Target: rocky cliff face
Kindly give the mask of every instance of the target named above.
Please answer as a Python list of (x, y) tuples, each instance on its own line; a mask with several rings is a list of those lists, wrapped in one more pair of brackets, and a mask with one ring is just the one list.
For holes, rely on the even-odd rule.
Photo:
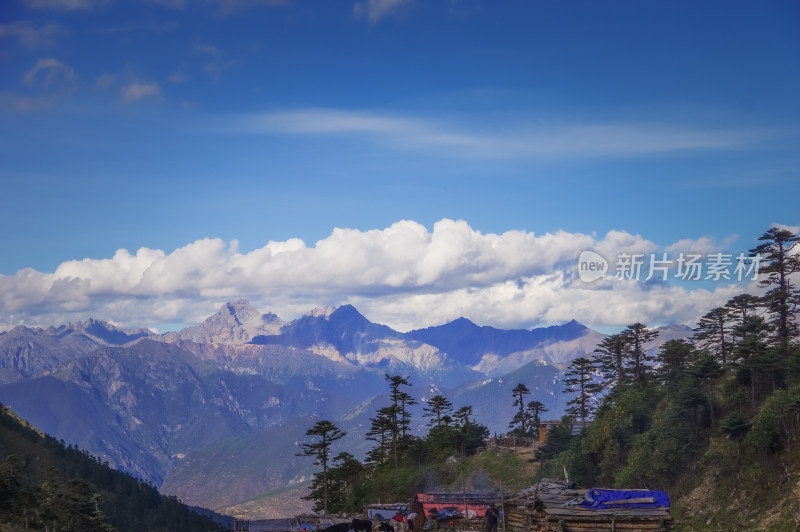
[(278, 334), (284, 323), (278, 316), (272, 313), (262, 314), (258, 311), (246, 300), (239, 300), (225, 304), (222, 308), (199, 325), (184, 329), (178, 332), (168, 333), (163, 336), (164, 340), (170, 342), (185, 340), (202, 343), (237, 345), (250, 342), (255, 336)]

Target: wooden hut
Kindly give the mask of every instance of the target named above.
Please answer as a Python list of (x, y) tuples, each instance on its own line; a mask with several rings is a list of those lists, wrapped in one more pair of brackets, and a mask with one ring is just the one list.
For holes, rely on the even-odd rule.
[(507, 497), (504, 502), (506, 528), (515, 532), (665, 532), (672, 528), (672, 519), (669, 513), (669, 502), (664, 503), (653, 497), (643, 495), (652, 493), (644, 490), (625, 490), (624, 500), (611, 500), (604, 504), (588, 507), (586, 501), (592, 499), (586, 495), (593, 490), (579, 489), (565, 489), (562, 483), (556, 480), (544, 479), (537, 485)]
[[(412, 509), (416, 516), (414, 520), (414, 530), (422, 529), (426, 521), (435, 515), (434, 528), (439, 521), (444, 522), (452, 521), (458, 523), (457, 528), (462, 529), (481, 529), (486, 509), (493, 503), (499, 504), (500, 500), (499, 493), (492, 491), (463, 491), (459, 492), (432, 492), (420, 493), (416, 495)], [(448, 528), (444, 526), (438, 528)]]

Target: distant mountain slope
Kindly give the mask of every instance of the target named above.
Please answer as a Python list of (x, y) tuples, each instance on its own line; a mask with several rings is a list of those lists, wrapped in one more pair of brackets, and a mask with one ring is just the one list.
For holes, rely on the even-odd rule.
[(283, 326), (279, 335), (256, 336), (251, 343), (262, 345), (274, 344), (300, 347), (335, 360), (385, 370), (397, 370), (406, 365), (410, 371), (434, 374), (449, 373), (450, 368), (462, 373), (460, 366), (448, 367), (447, 355), (434, 347), (412, 339), (406, 339), (403, 335), (387, 326), (372, 323), (350, 305), (344, 305), (334, 309), (317, 309)]
[(398, 338), (402, 336), (388, 326), (372, 323), (355, 309), (352, 305), (344, 305), (334, 309), (317, 309), (284, 326), (279, 336), (272, 338), (259, 338), (256, 343), (281, 343), (285, 345), (295, 345), (299, 347), (309, 348), (321, 344), (335, 344), (340, 351), (357, 353), (371, 350), (375, 346), (371, 344), (375, 339)]
[[(195, 449), (171, 471), (162, 488), (164, 492), (177, 494), (184, 501), (195, 504), (209, 505), (214, 508), (231, 506), (268, 491), (306, 484), (317, 470), (313, 458), (297, 455), (300, 449), (297, 443), (310, 441), (306, 433), (320, 417), (309, 416), (298, 418), (289, 422), (240, 436), (223, 438), (214, 444)], [(361, 458), (371, 444), (363, 438), (369, 427), (369, 418), (373, 416), (379, 405), (370, 400), (367, 405), (355, 408), (348, 414), (337, 419), (336, 425), (348, 435), (337, 443), (337, 449), (344, 449)], [(298, 510), (291, 508), (283, 508), (283, 514), (273, 517), (285, 517), (293, 515)]]
[(486, 326), (479, 326), (464, 317), (443, 325), (407, 332), (406, 336), (436, 347), (460, 362), (471, 367), (479, 364), (485, 354), (489, 354), (499, 357), (504, 357), (513, 353), (530, 350), (548, 344), (578, 339), (588, 334), (591, 330), (574, 320), (565, 324), (530, 330), (504, 330)]
[[(314, 467), (295, 456), (296, 444), (317, 419), (330, 419), (349, 434), (343, 442), (355, 456), (362, 456), (370, 444), (363, 438), (377, 409), (388, 405), (385, 374), (406, 376), (413, 385), (408, 391), (420, 403), (412, 409), (413, 430), (423, 433), (427, 420), (421, 416), (425, 400), (440, 392), (457, 407), (472, 405), (476, 419), (494, 432), (506, 432), (514, 411), (511, 389), (522, 382), (533, 391), (528, 400), (541, 400), (549, 410), (546, 417), (559, 418), (569, 397), (562, 393), (561, 371), (577, 356), (589, 356), (604, 335), (575, 322), (541, 329), (509, 331), (477, 325), (463, 318), (441, 326), (404, 333), (371, 322), (351, 306), (316, 310), (287, 323), (273, 314), (262, 314), (245, 300), (227, 303), (200, 325), (160, 336), (145, 330), (123, 331), (97, 319), (43, 330), (19, 327), (0, 335), (0, 398), (42, 429), (70, 443), (77, 443), (116, 467), (146, 479), (186, 501), (205, 506), (232, 506), (268, 491), (298, 485), (312, 473)], [(657, 341), (645, 347), (654, 351), (665, 340), (691, 335), (690, 328), (666, 327)]]
[(504, 357), (491, 354), (484, 355), (480, 362), (473, 367), (473, 369), (488, 376), (494, 377), (508, 373), (520, 368), (533, 361), (541, 361), (556, 365), (561, 368), (565, 367), (573, 360), (579, 357), (591, 357), (593, 352), (597, 345), (606, 336), (596, 331), (587, 328), (583, 335), (572, 339), (540, 344), (540, 347), (513, 352)]
[(19, 326), (7, 332), (0, 333), (0, 383), (7, 383), (51, 373), (67, 362), (84, 356), (93, 350), (103, 346), (115, 346), (124, 345), (154, 333), (141, 329), (131, 331), (121, 330), (105, 322), (93, 319), (86, 321), (44, 329)]
[[(336, 363), (307, 351), (266, 346), (212, 346), (188, 343), (196, 353), (180, 345), (144, 339), (130, 346), (100, 348), (89, 355), (69, 362), (55, 374), (0, 387), (0, 401), (10, 405), (38, 426), (66, 441), (84, 446), (119, 468), (161, 485), (184, 460), (191, 460), (194, 452), (230, 438), (237, 439), (266, 431), (284, 431), (313, 415), (338, 420), (367, 398), (385, 391), (383, 373)], [(286, 455), (274, 450), (269, 455), (274, 468), (286, 461)], [(184, 490), (178, 493), (185, 500), (205, 504)], [(261, 472), (244, 472), (245, 479)], [(290, 446), (284, 450), (290, 455), (295, 451)], [(304, 424), (296, 429), (303, 433), (307, 428)], [(263, 489), (275, 489), (276, 485), (267, 485)]]
[(563, 413), (566, 402), (570, 399), (563, 391), (564, 387), (561, 381), (561, 372), (558, 368), (538, 360), (528, 363), (503, 376), (493, 378), (463, 386), (453, 391), (452, 398), (454, 406), (472, 405), (476, 419), (495, 433), (503, 433), (509, 430), (508, 424), (517, 410), (513, 405), (512, 389), (521, 383), (526, 385), (532, 393), (524, 399), (526, 403), (535, 400), (542, 402), (549, 411), (542, 415), (542, 419), (560, 418)]

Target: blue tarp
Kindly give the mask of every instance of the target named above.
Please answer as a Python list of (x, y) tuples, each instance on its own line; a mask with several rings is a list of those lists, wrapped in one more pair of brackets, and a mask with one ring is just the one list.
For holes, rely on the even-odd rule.
[[(662, 491), (642, 490), (620, 490), (592, 488), (585, 494), (585, 500), (579, 506), (592, 509), (604, 509), (617, 507), (630, 508), (635, 508), (670, 507), (668, 494)], [(652, 498), (653, 502), (642, 502), (628, 503), (623, 501), (634, 499), (642, 499), (644, 498)]]

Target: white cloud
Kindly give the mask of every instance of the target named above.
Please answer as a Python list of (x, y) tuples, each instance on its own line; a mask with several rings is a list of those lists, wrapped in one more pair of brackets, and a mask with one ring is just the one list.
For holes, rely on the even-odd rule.
[(92, 0), (27, 0), (26, 3), (31, 9), (49, 9), (70, 11), (83, 10), (89, 10), (96, 6), (99, 2)]
[(235, 127), (242, 132), (276, 134), (360, 135), (370, 142), (377, 141), (396, 149), (433, 151), (452, 156), (498, 159), (521, 158), (550, 159), (604, 157), (632, 157), (687, 150), (726, 150), (750, 147), (763, 141), (770, 133), (763, 131), (701, 129), (668, 125), (627, 123), (591, 124), (546, 124), (535, 128), (511, 125), (488, 133), (476, 127), (457, 126), (414, 117), (400, 117), (377, 113), (321, 108), (311, 108), (286, 111), (251, 114), (238, 120)]
[[(653, 325), (677, 323), (694, 326), (700, 316), (712, 308), (723, 304), (733, 296), (756, 287), (745, 285), (722, 285), (712, 291), (703, 288), (691, 289), (684, 286), (664, 286), (653, 288), (639, 282), (615, 282), (610, 289), (595, 289), (589, 286), (570, 282), (559, 271), (550, 275), (543, 275), (499, 283), (480, 289), (466, 288), (440, 293), (405, 294), (376, 298), (353, 298), (352, 303), (375, 322), (392, 324), (399, 329), (405, 330), (442, 323), (464, 316), (478, 324), (514, 328), (527, 328), (534, 324), (564, 323), (572, 319), (595, 326), (622, 326), (639, 321)], [(423, 316), (420, 309), (426, 309)]]
[(186, 82), (190, 79), (186, 75), (180, 72), (176, 72), (171, 74), (166, 78), (168, 82), (177, 84)]
[(75, 77), (75, 73), (73, 69), (54, 58), (42, 58), (37, 61), (34, 67), (24, 74), (22, 81), (23, 84), (30, 87), (36, 86), (46, 90), (57, 88), (72, 82)]
[(202, 43), (197, 43), (193, 45), (193, 49), (198, 53), (208, 56), (210, 59), (204, 66), (206, 73), (213, 78), (217, 79), (226, 71), (239, 65), (240, 61), (235, 59), (226, 58), (225, 54), (216, 46), (212, 44)]
[(162, 5), (169, 8), (176, 9), (183, 9), (186, 3), (185, 0), (148, 0), (149, 3), (153, 3)]
[(221, 14), (230, 14), (230, 13), (260, 6), (282, 6), (288, 4), (291, 0), (220, 0), (219, 2)]
[(587, 285), (577, 280), (576, 263), (581, 251), (591, 248), (611, 257), (623, 252), (654, 252), (658, 246), (637, 235), (614, 230), (601, 238), (561, 231), (539, 235), (523, 231), (511, 231), (501, 234), (482, 234), (464, 221), (443, 219), (430, 230), (415, 221), (402, 220), (384, 229), (364, 231), (336, 228), (330, 236), (309, 247), (300, 239), (273, 242), (247, 253), (240, 252), (236, 241), (227, 243), (219, 239), (201, 239), (171, 252), (142, 248), (134, 254), (120, 249), (112, 258), (65, 261), (52, 274), (25, 269), (12, 276), (0, 276), (0, 329), (19, 323), (47, 325), (95, 317), (130, 326), (156, 326), (166, 323), (192, 323), (200, 321), (225, 301), (245, 297), (264, 310), (272, 310), (288, 320), (316, 306), (330, 306), (352, 302), (372, 320), (403, 329), (439, 324), (463, 315), (480, 324), (513, 327), (578, 320), (593, 325), (624, 325), (636, 320), (655, 324), (672, 322), (691, 323), (710, 308), (722, 304), (733, 295), (748, 290), (744, 282), (710, 288), (607, 279)]
[(159, 97), (161, 93), (159, 84), (155, 82), (146, 83), (138, 82), (134, 82), (122, 88), (122, 101), (127, 103), (130, 102), (134, 102), (149, 97)]
[(413, 0), (366, 0), (359, 2), (355, 2), (353, 12), (357, 18), (365, 18), (371, 23), (375, 23), (386, 16), (395, 13), (401, 8), (412, 4)]
[[(708, 237), (703, 237), (696, 239), (682, 239), (665, 248), (665, 251), (672, 254), (684, 253), (699, 254), (705, 256), (714, 253), (722, 252), (727, 249), (738, 239), (738, 235), (732, 235), (718, 242)], [(742, 250), (742, 252), (747, 252), (747, 250)]]
[(216, 57), (221, 55), (223, 53), (215, 45), (211, 44), (196, 43), (193, 47), (195, 51), (208, 55)]
[(40, 58), (34, 66), (23, 75), (21, 80), (22, 92), (12, 97), (16, 100), (16, 109), (23, 111), (28, 111), (46, 108), (52, 105), (60, 98), (74, 90), (76, 77), (74, 69), (54, 58)]
[(22, 21), (9, 24), (0, 24), (0, 38), (7, 37), (16, 37), (22, 45), (28, 47), (49, 46), (53, 46), (58, 38), (66, 32), (58, 25), (53, 23), (49, 23), (37, 28), (27, 22)]
[(116, 76), (108, 73), (104, 73), (97, 77), (96, 82), (97, 87), (104, 90), (111, 88), (116, 82)]

